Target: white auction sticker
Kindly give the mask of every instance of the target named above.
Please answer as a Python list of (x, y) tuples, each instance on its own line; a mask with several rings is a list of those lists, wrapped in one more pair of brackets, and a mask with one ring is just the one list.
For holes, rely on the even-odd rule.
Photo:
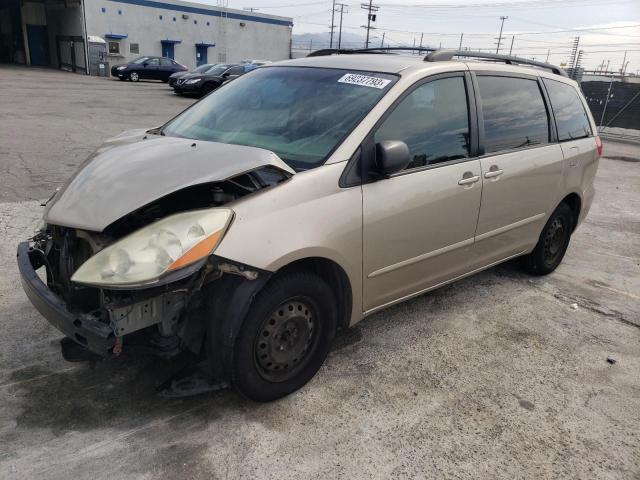
[(386, 87), (392, 80), (370, 76), (362, 75), (361, 74), (349, 73), (341, 77), (338, 81), (340, 83), (344, 83), (365, 86), (373, 88), (382, 89)]

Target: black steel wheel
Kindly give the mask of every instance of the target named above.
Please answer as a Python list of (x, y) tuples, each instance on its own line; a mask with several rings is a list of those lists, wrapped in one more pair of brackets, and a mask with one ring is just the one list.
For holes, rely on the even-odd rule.
[(542, 231), (537, 244), (533, 251), (522, 258), (522, 265), (528, 272), (537, 275), (544, 275), (553, 272), (561, 262), (568, 247), (575, 220), (571, 208), (565, 203), (561, 203), (552, 214)]
[(257, 369), (265, 380), (272, 382), (282, 382), (290, 379), (303, 369), (308, 362), (310, 357), (309, 352), (313, 351), (318, 338), (316, 329), (314, 333), (314, 323), (317, 316), (317, 310), (312, 300), (308, 298), (295, 298), (285, 301), (276, 307), (257, 334), (254, 344), (254, 355)]
[(234, 344), (231, 377), (232, 385), (245, 397), (257, 401), (271, 401), (282, 397), (300, 388), (312, 378), (324, 362), (335, 334), (337, 322), (337, 311), (332, 291), (320, 276), (307, 272), (290, 272), (275, 277), (256, 297), (241, 327)]

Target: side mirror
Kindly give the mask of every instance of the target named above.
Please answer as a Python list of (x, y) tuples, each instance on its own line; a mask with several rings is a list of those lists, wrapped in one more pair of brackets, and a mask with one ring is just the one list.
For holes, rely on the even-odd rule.
[(147, 67), (149, 65), (148, 62), (144, 62), (143, 65), (145, 67)]
[(401, 141), (391, 140), (389, 141), (383, 141), (376, 144), (376, 162), (378, 167), (382, 173), (388, 176), (403, 170), (407, 167), (411, 160), (410, 152), (407, 144)]
[(230, 73), (228, 72), (225, 73), (221, 76), (224, 78), (228, 78), (230, 75)]

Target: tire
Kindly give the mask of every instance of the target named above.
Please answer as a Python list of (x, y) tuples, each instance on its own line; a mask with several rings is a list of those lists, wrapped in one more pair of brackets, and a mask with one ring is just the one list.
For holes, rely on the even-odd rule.
[(301, 388), (316, 374), (326, 359), (337, 328), (337, 311), (334, 295), (323, 279), (312, 273), (294, 271), (275, 278), (267, 284), (254, 300), (240, 328), (233, 346), (230, 377), (232, 385), (244, 397), (259, 402), (267, 402), (281, 398)]
[(202, 86), (200, 96), (204, 96), (208, 94), (220, 86), (214, 83), (207, 83)]
[(531, 274), (536, 275), (545, 275), (554, 271), (561, 262), (566, 252), (575, 223), (574, 215), (569, 205), (563, 202), (556, 209), (552, 214), (542, 231), (537, 244), (533, 251), (522, 258), (521, 263), (524, 269)]
[(133, 82), (138, 82), (140, 79), (138, 72), (134, 72), (136, 71), (132, 72), (128, 75), (128, 79)]

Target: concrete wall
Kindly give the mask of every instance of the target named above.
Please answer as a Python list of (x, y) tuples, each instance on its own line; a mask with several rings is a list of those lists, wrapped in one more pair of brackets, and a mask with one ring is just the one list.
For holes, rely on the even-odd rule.
[[(126, 39), (120, 40), (120, 55), (108, 58), (111, 64), (125, 62), (142, 55), (162, 55), (161, 40), (165, 39), (182, 41), (175, 45), (175, 60), (192, 68), (196, 66), (196, 43), (205, 43), (217, 45), (208, 49), (208, 63), (215, 63), (220, 61), (235, 62), (244, 59), (254, 59), (279, 60), (289, 58), (291, 34), (291, 18), (280, 17), (238, 10), (226, 9), (227, 18), (219, 16), (221, 9), (206, 5), (178, 1), (168, 2), (141, 0), (84, 0), (87, 24), (87, 34), (105, 38), (105, 34), (127, 35)], [(139, 53), (130, 53), (130, 43), (139, 43)]]

